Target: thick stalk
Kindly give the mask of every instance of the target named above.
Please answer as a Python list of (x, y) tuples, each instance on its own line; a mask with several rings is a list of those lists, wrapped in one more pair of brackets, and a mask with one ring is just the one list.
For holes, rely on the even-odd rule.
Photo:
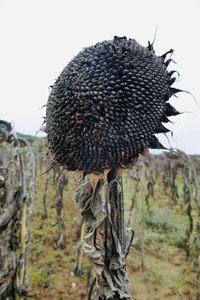
[[(27, 209), (26, 202), (24, 202), (21, 210), (20, 223), (20, 238), (19, 236), (20, 245), (19, 249), (17, 249), (16, 253), (19, 260), (22, 259), (21, 265), (19, 268), (18, 272), (19, 282), (22, 287), (24, 284), (25, 264), (24, 257), (25, 259), (26, 241), (26, 217)], [(26, 191), (26, 187), (25, 176), (25, 170), (24, 161), (21, 153), (19, 153), (19, 166), (20, 166), (19, 170), (20, 182), (20, 186), (21, 186), (25, 197)], [(17, 293), (16, 294), (16, 300), (20, 300), (24, 298)]]
[(88, 299), (98, 300), (107, 299), (132, 299), (128, 292), (128, 283), (125, 265), (125, 258), (128, 253), (129, 248), (132, 241), (133, 234), (131, 230), (125, 229), (124, 224), (124, 215), (122, 181), (121, 176), (118, 175), (117, 170), (111, 170), (108, 174), (108, 180), (107, 191), (105, 200), (102, 199), (101, 189), (104, 183), (104, 180), (100, 175), (95, 184), (93, 179), (97, 176), (91, 174), (87, 177), (85, 177), (76, 190), (75, 197), (76, 201), (79, 203), (86, 227), (83, 243), (83, 248), (95, 271), (95, 277), (89, 291)]
[(115, 169), (112, 169), (108, 174), (108, 181), (109, 193), (108, 198), (110, 209), (110, 215), (113, 226), (113, 228), (115, 231), (121, 245), (122, 252), (125, 256), (125, 235), (124, 214), (124, 208), (123, 189), (122, 176), (118, 175)]

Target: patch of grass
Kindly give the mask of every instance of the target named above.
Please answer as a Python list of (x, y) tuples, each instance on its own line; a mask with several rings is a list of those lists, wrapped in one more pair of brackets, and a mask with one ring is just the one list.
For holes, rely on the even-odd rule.
[[(144, 233), (144, 244), (147, 246), (156, 246), (157, 249), (160, 248), (159, 245), (159, 243), (163, 243), (166, 239), (166, 236), (161, 233), (158, 232), (146, 231)], [(134, 238), (133, 243), (133, 247), (137, 250), (141, 250), (142, 246), (142, 240), (141, 236), (137, 234)]]
[(39, 268), (34, 268), (31, 270), (30, 277), (32, 283), (35, 284), (40, 285), (38, 286), (43, 287), (47, 288), (50, 285), (51, 281), (51, 279), (56, 270), (55, 266), (51, 264), (45, 264)]
[(46, 249), (45, 246), (39, 243), (36, 244), (38, 245), (35, 245), (31, 246), (31, 250), (33, 253), (33, 257), (39, 257), (37, 256), (44, 253)]
[(159, 284), (163, 284), (163, 274), (161, 269), (160, 266), (156, 265), (155, 266), (151, 266), (148, 271), (148, 272), (150, 276), (150, 278), (154, 283)]
[(165, 235), (161, 233), (157, 232), (153, 232), (152, 231), (148, 232), (145, 232), (144, 239), (146, 244), (153, 243), (161, 243), (165, 241), (166, 239)]
[(177, 246), (179, 248), (183, 248), (183, 250), (186, 242), (185, 227), (183, 224), (178, 224), (174, 227), (176, 228), (171, 232), (170, 237), (168, 241), (169, 244), (172, 245)]
[(144, 214), (142, 217), (141, 222), (142, 222), (149, 227), (154, 228), (152, 229), (157, 229), (157, 230), (159, 229), (159, 225), (153, 217), (147, 214)]
[(182, 224), (177, 223), (177, 215), (169, 208), (158, 208), (155, 210), (153, 210), (151, 215), (144, 213), (141, 219), (141, 224), (142, 222), (147, 226), (157, 230), (159, 232), (164, 233), (176, 231), (176, 232), (184, 230), (182, 229), (186, 227)]

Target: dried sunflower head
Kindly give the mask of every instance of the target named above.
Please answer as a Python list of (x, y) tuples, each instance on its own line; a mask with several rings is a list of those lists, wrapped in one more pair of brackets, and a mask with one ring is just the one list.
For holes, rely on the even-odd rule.
[(133, 39), (114, 37), (113, 40), (100, 42), (93, 46), (86, 48), (76, 56), (72, 60), (63, 70), (53, 86), (47, 103), (46, 122), (46, 128), (48, 136), (48, 147), (55, 163), (65, 166), (69, 170), (84, 170), (88, 172), (100, 172), (106, 169), (118, 167), (126, 167), (137, 158), (140, 153), (146, 148), (163, 148), (154, 134), (169, 131), (161, 124), (168, 121), (167, 116), (178, 115), (177, 111), (167, 102), (171, 96), (181, 91), (170, 86), (174, 83), (173, 71), (169, 72), (167, 69), (170, 59), (166, 60), (167, 53), (173, 53), (172, 49), (160, 57), (155, 55), (151, 44), (144, 48)]

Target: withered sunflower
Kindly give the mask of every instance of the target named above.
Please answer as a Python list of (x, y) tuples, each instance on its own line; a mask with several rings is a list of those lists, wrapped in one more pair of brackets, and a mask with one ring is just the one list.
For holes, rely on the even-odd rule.
[(114, 168), (125, 168), (137, 159), (138, 155), (148, 148), (163, 148), (154, 134), (170, 131), (161, 124), (168, 121), (168, 116), (176, 115), (180, 113), (168, 103), (169, 98), (181, 90), (171, 87), (176, 79), (173, 75), (175, 71), (168, 71), (167, 68), (171, 60), (166, 56), (174, 51), (172, 49), (161, 56), (156, 56), (151, 43), (146, 47), (141, 46), (136, 40), (123, 37), (114, 37), (113, 40), (100, 42), (93, 46), (83, 49), (63, 70), (53, 86), (47, 103), (46, 122), (46, 128), (48, 136), (48, 147), (54, 162), (65, 167), (69, 170), (82, 170), (95, 173)]

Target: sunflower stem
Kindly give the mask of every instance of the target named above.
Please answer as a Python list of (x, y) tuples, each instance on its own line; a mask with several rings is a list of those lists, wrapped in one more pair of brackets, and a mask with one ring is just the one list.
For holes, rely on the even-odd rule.
[(101, 191), (105, 181), (101, 176), (96, 182), (96, 185), (91, 184), (92, 181), (87, 177), (83, 179), (77, 188), (75, 194), (75, 200), (79, 203), (84, 221), (85, 225), (85, 229), (84, 238), (82, 243), (84, 252), (92, 264), (95, 271), (95, 276), (90, 288), (89, 291), (88, 299), (96, 300), (105, 299), (118, 299), (129, 300), (133, 298), (128, 293), (128, 282), (126, 270), (125, 259), (132, 241), (133, 236), (133, 232), (125, 228), (124, 223), (124, 209), (122, 183), (122, 178), (118, 175), (117, 170), (112, 170), (108, 173), (107, 182), (107, 190), (105, 199), (103, 199)]
[(116, 233), (118, 238), (121, 245), (122, 252), (125, 256), (125, 236), (124, 215), (124, 204), (123, 191), (123, 187), (122, 176), (117, 175), (116, 169), (112, 169), (108, 174), (108, 187), (110, 184), (110, 188), (108, 198), (109, 203), (110, 207), (110, 216), (112, 221), (113, 227)]

